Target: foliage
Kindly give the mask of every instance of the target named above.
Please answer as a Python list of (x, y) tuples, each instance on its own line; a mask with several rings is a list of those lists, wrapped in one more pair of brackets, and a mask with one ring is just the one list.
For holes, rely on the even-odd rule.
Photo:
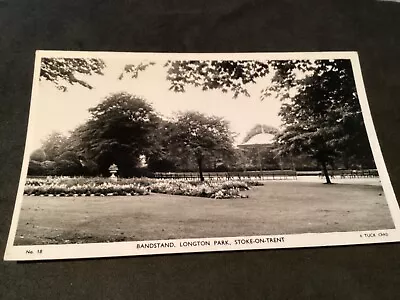
[(41, 161), (33, 160), (32, 159), (29, 161), (28, 170), (27, 174), (33, 176), (40, 176), (45, 175), (45, 171), (42, 165), (42, 163)]
[(90, 109), (91, 117), (86, 123), (76, 129), (72, 136), (75, 141), (78, 153), (88, 160), (93, 161), (97, 164), (100, 173), (104, 175), (109, 175), (108, 168), (113, 162), (119, 166), (119, 173), (123, 176), (133, 176), (141, 155), (150, 156), (155, 150), (152, 148), (156, 145), (155, 134), (159, 120), (152, 107), (142, 98), (125, 93), (119, 93), (111, 95), (98, 105)]
[(153, 62), (142, 62), (136, 65), (134, 64), (126, 64), (123, 71), (118, 78), (120, 80), (122, 80), (125, 74), (129, 74), (131, 77), (135, 79), (138, 78), (139, 73), (146, 70), (149, 67), (155, 65), (155, 63)]
[(148, 166), (149, 170), (153, 172), (157, 172), (174, 171), (179, 168), (182, 164), (183, 159), (173, 154), (170, 148), (171, 144), (171, 138), (174, 126), (174, 123), (170, 121), (160, 119), (157, 125), (158, 125), (157, 129), (153, 133), (154, 139), (158, 142), (154, 144), (152, 153), (148, 157)]
[[(282, 60), (193, 60), (189, 61), (169, 61), (164, 65), (168, 68), (167, 77), (171, 84), (170, 90), (181, 92), (185, 92), (185, 86), (190, 85), (200, 87), (204, 90), (218, 89), (225, 93), (229, 91), (233, 92), (234, 99), (240, 95), (250, 96), (246, 86), (256, 83), (269, 74), (273, 73), (276, 81), (280, 81), (284, 87), (292, 87), (297, 78), (298, 71), (304, 73), (308, 72), (311, 62), (307, 60), (291, 60), (290, 62)], [(268, 85), (262, 92), (260, 96), (261, 101), (270, 96), (272, 90)]]
[(71, 148), (68, 137), (58, 132), (53, 132), (44, 140), (41, 147), (33, 152), (30, 157), (30, 162), (28, 168), (28, 174), (33, 176), (56, 175), (68, 176), (81, 175), (88, 175), (90, 174), (82, 164), (77, 154)]
[(62, 133), (58, 132), (55, 131), (48, 135), (44, 141), (43, 140), (42, 146), (39, 150), (43, 151), (47, 160), (49, 160), (53, 161), (63, 153), (66, 151), (68, 143), (68, 138), (64, 135)]
[(209, 116), (196, 112), (187, 112), (179, 114), (171, 130), (170, 143), (170, 150), (176, 157), (186, 157), (194, 160), (198, 167), (201, 181), (204, 181), (203, 173), (203, 164), (205, 159), (212, 157), (219, 157), (222, 159), (228, 159), (233, 156), (234, 151), (233, 146), (233, 138), (226, 121), (219, 117)]
[[(350, 60), (319, 60), (310, 65), (307, 76), (291, 81), (292, 75), (286, 75), (284, 80), (275, 77), (275, 81), (281, 89), (282, 104), (280, 115), (285, 126), (284, 131), (277, 137), (281, 154), (301, 155), (306, 154), (314, 158), (321, 165), (328, 184), (330, 181), (327, 172), (327, 164), (333, 164), (335, 159), (343, 153), (350, 152), (355, 156), (370, 151), (355, 85)], [(289, 96), (290, 84), (294, 84), (297, 90), (294, 96)], [(354, 141), (358, 141), (351, 146)]]
[(41, 162), (45, 161), (47, 158), (45, 151), (44, 152), (43, 147), (32, 152), (30, 156), (30, 159), (34, 161)]
[(47, 160), (42, 162), (34, 160), (30, 160), (28, 168), (28, 175), (33, 176), (56, 176), (54, 175), (63, 176), (68, 176), (85, 175), (90, 173), (87, 170), (80, 162), (69, 160), (58, 159), (54, 161)]
[(105, 64), (103, 60), (99, 59), (71, 58), (61, 58), (50, 57), (46, 58), (42, 58), (41, 63), (40, 80), (47, 80), (53, 82), (57, 88), (63, 91), (67, 91), (67, 84), (77, 84), (90, 89), (94, 88), (91, 85), (84, 81), (77, 78), (75, 74), (82, 74), (91, 75), (96, 74), (103, 75), (102, 71), (105, 67)]
[(257, 78), (261, 78), (269, 73), (269, 68), (267, 63), (261, 61), (249, 60), (228, 61), (206, 60), (197, 60), (195, 61), (169, 61), (164, 65), (168, 68), (167, 77), (171, 84), (170, 90), (177, 92), (185, 92), (185, 85), (190, 85), (200, 87), (204, 90), (220, 89), (224, 93), (231, 91), (235, 98), (242, 94), (250, 97), (245, 85), (249, 83), (255, 83)]

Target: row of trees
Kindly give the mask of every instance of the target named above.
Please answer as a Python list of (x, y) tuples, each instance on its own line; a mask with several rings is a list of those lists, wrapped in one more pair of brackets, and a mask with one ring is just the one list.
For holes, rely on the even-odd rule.
[(57, 133), (50, 135), (41, 148), (32, 153), (29, 171), (30, 175), (109, 175), (108, 167), (114, 163), (118, 164), (120, 176), (132, 176), (145, 175), (141, 167), (144, 159), (149, 171), (172, 171), (178, 168), (189, 169), (195, 165), (199, 171), (201, 180), (205, 180), (202, 174), (205, 167), (222, 162), (229, 163), (233, 161), (235, 151), (233, 145), (233, 135), (227, 122), (222, 118), (211, 116), (206, 116), (197, 112), (187, 112), (178, 114), (175, 120), (170, 121), (164, 120), (157, 115), (151, 106), (144, 99), (125, 93), (118, 93), (110, 96), (97, 106), (89, 109), (91, 116), (87, 122), (77, 127), (68, 137)]
[[(192, 85), (205, 90), (216, 89), (233, 93), (233, 98), (242, 95), (250, 96), (246, 85), (256, 82), (272, 72), (273, 76), (272, 82), (260, 94), (261, 101), (267, 101), (270, 96), (280, 97), (282, 104), (280, 113), (283, 123), (283, 129), (277, 136), (276, 143), (279, 156), (306, 156), (314, 160), (324, 172), (327, 183), (330, 183), (328, 172), (328, 165), (333, 165), (340, 159), (347, 166), (351, 163), (363, 166), (374, 166), (373, 159), (366, 132), (356, 89), (350, 59), (337, 59), (335, 60), (273, 60), (257, 61), (251, 60), (231, 61), (227, 60), (215, 61), (169, 61), (165, 63), (167, 78), (171, 84), (170, 89), (176, 92), (185, 92), (186, 85)], [(67, 59), (52, 58), (42, 61), (41, 79), (54, 81), (61, 89), (65, 90), (58, 80), (61, 76), (64, 82), (75, 83), (90, 88), (85, 82), (76, 79), (75, 73), (100, 74), (105, 67), (103, 60)], [(141, 63), (139, 64), (128, 64), (122, 71), (120, 78), (129, 73), (135, 79), (140, 72), (144, 71), (155, 63)], [(191, 153), (196, 156), (201, 170), (202, 164), (209, 156), (199, 150), (195, 143), (190, 142), (192, 146)], [(86, 124), (74, 134), (84, 137), (86, 131), (91, 133)], [(87, 142), (87, 149), (101, 149), (101, 145)], [(102, 117), (94, 112), (91, 123), (101, 122)], [(96, 157), (102, 166), (110, 161), (104, 156)], [(119, 146), (115, 145), (117, 152), (124, 152), (124, 143)], [(190, 124), (182, 118), (180, 122)], [(183, 136), (177, 135), (177, 139)]]

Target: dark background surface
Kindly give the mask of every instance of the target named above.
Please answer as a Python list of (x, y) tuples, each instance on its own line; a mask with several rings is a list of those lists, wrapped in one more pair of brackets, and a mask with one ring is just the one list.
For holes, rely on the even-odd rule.
[[(70, 50), (199, 52), (247, 52), (357, 50), (359, 54), (367, 92), (377, 132), (396, 194), (400, 196), (400, 104), (398, 100), (400, 89), (400, 4), (390, 2), (364, 1), (300, 1), (278, 0), (274, 1), (238, 0), (146, 1), (8, 0), (0, 0), (0, 252), (3, 256), (12, 215), (24, 147), (31, 88), (34, 54), (35, 49)], [(400, 295), (400, 244), (390, 244), (317, 248), (175, 255), (29, 263), (0, 262), (0, 299), (273, 299), (397, 299)]]

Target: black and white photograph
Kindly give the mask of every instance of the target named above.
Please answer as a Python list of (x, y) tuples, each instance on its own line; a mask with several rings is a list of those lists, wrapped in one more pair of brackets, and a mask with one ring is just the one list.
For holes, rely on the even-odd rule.
[(363, 83), (360, 63), (356, 52), (260, 53), (199, 54), (37, 51), (33, 79), (33, 86), (25, 152), (16, 204), (5, 256), (5, 260), (38, 260), (178, 253), (364, 244), (399, 241), (400, 212), (376, 135)]

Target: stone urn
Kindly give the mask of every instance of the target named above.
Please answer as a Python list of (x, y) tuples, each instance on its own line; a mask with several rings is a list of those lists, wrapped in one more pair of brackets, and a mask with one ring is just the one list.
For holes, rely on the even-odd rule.
[(109, 171), (111, 175), (110, 178), (111, 181), (116, 181), (118, 180), (116, 175), (118, 171), (118, 168), (116, 164), (112, 164), (109, 168)]

